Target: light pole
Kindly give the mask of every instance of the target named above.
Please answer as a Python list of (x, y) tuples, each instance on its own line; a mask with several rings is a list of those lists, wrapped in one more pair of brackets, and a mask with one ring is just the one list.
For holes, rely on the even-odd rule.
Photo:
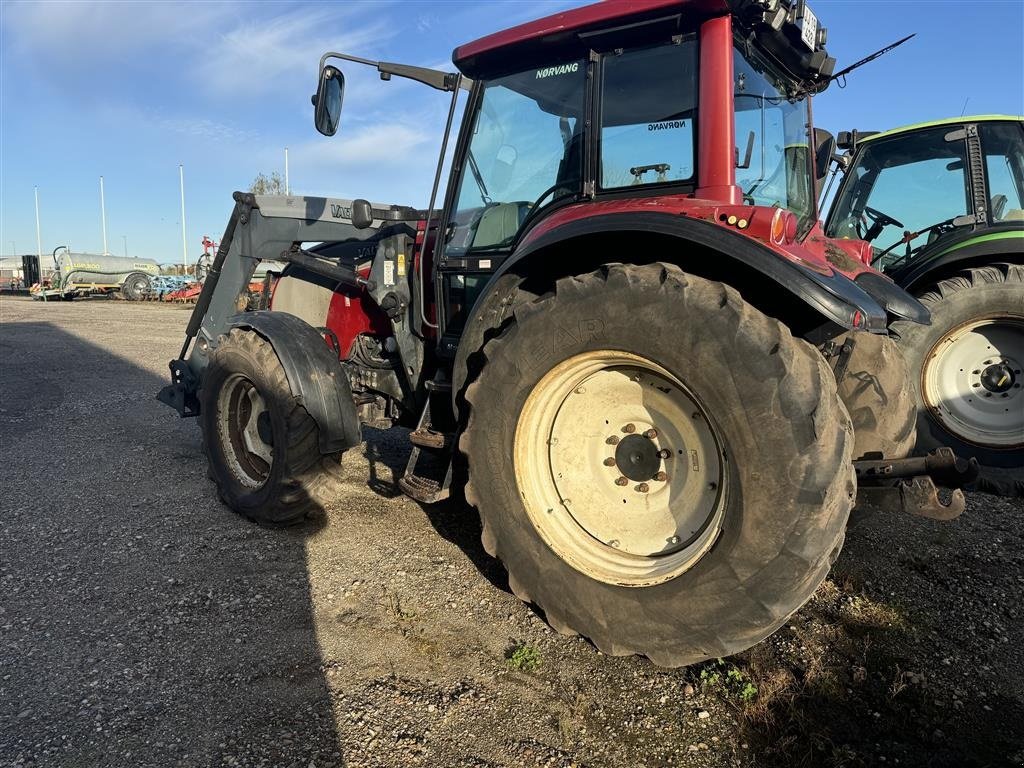
[(16, 256), (17, 255), (17, 251), (15, 243), (15, 241), (10, 241), (12, 246), (12, 255)]
[(288, 152), (288, 147), (284, 147), (285, 171), (285, 187), (286, 195), (290, 195), (289, 173)]
[(179, 164), (180, 187), (181, 201), (181, 215), (182, 235), (183, 257), (183, 274), (187, 276), (188, 272), (187, 242), (186, 233), (185, 204), (184, 189), (183, 164)]
[(37, 263), (40, 291), (44, 302), (47, 302), (46, 290), (43, 282), (40, 225), (38, 190), (38, 186), (34, 186), (35, 204), (36, 223), (37, 243)]
[(126, 259), (128, 257), (127, 246), (127, 240), (126, 235), (122, 235), (122, 238), (124, 242), (124, 255)]
[(104, 256), (108, 255), (106, 221), (105, 214), (104, 181), (102, 174), (99, 178), (100, 186), (101, 209), (101, 213), (103, 237), (103, 254)]
[(36, 227), (37, 237), (37, 254), (40, 264), (40, 269), (42, 262), (41, 245), (40, 224), (39, 207), (38, 186), (34, 186), (35, 200)]

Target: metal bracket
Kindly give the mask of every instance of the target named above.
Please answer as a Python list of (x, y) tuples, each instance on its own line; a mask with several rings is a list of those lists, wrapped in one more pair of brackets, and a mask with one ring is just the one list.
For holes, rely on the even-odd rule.
[[(904, 512), (944, 521), (953, 519), (964, 511), (965, 499), (961, 488), (977, 479), (980, 466), (975, 458), (965, 460), (956, 456), (949, 447), (941, 447), (924, 456), (893, 460), (862, 460), (853, 462), (858, 480), (858, 504), (867, 503), (888, 512)], [(952, 491), (949, 499), (944, 502), (938, 497), (940, 488)]]
[(948, 521), (956, 518), (965, 510), (965, 498), (962, 490), (958, 489), (952, 491), (949, 501), (944, 504), (938, 496), (938, 489), (930, 477), (917, 477), (898, 481), (896, 485), (883, 487), (862, 487), (858, 489), (857, 504), (867, 503), (886, 512), (909, 513), (935, 520)]

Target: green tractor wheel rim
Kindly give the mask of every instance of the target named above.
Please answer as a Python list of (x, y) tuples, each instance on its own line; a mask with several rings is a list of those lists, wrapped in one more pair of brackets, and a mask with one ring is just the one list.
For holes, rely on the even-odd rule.
[(1005, 317), (976, 319), (945, 334), (928, 354), (922, 372), (922, 388), (925, 401), (933, 418), (954, 436), (976, 445), (1000, 449), (1015, 449), (1024, 445), (1024, 317)]

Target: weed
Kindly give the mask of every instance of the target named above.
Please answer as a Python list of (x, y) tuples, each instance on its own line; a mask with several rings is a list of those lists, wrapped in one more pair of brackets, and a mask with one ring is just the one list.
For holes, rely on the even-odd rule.
[(738, 701), (744, 705), (751, 704), (756, 698), (758, 694), (758, 689), (745, 672), (733, 664), (718, 659), (700, 671), (701, 688), (705, 691), (715, 691), (721, 694), (724, 698)]
[(508, 665), (515, 669), (526, 672), (530, 672), (538, 668), (541, 664), (540, 652), (535, 647), (523, 642), (517, 642), (505, 652)]

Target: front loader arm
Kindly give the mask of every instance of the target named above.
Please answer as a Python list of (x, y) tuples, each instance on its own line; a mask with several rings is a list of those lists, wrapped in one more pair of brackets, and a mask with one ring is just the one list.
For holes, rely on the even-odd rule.
[(187, 327), (185, 340), (178, 358), (170, 362), (171, 383), (159, 392), (158, 399), (178, 411), (181, 416), (196, 416), (199, 411), (197, 391), (211, 352), (216, 348), (218, 337), (237, 323), (237, 299), (247, 287), (260, 261), (287, 261), (346, 285), (364, 285), (374, 292), (373, 280), (360, 277), (350, 265), (320, 257), (301, 248), (302, 243), (336, 242), (353, 244), (353, 248), (365, 247), (365, 242), (376, 238), (386, 226), (418, 220), (424, 212), (401, 206), (372, 206), (367, 202), (296, 196), (261, 196), (235, 191), (235, 204), (219, 248)]

